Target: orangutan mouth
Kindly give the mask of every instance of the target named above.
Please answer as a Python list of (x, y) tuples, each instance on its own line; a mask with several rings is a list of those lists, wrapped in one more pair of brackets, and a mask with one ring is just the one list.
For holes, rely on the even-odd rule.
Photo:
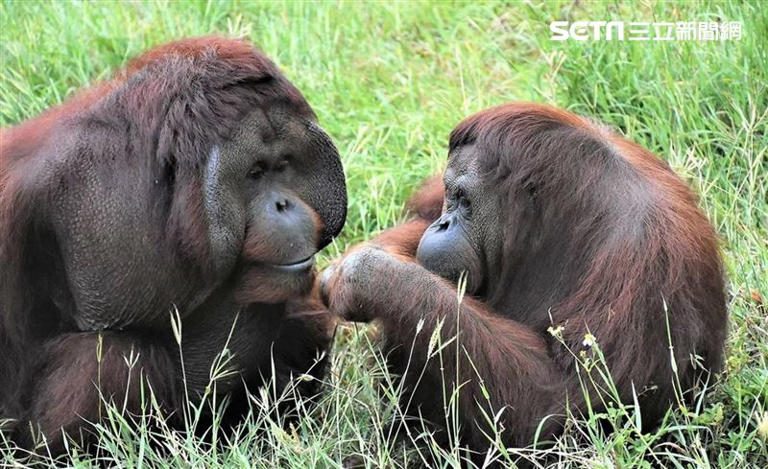
[(296, 262), (284, 264), (269, 264), (269, 266), (279, 271), (296, 273), (310, 270), (314, 266), (315, 262), (315, 256), (314, 254), (302, 260)]

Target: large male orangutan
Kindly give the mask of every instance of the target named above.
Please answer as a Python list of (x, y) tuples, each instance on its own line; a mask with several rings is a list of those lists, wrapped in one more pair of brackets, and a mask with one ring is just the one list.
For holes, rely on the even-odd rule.
[[(322, 294), (331, 311), (354, 321), (379, 321), (389, 365), (406, 380), (403, 408), (436, 424), (446, 421), (441, 386), (459, 385), (460, 442), (470, 449), (484, 452), (492, 435), (486, 418), (500, 411), (501, 439), (511, 447), (531, 444), (538, 427), (541, 438), (551, 438), (561, 430), (566, 407), (575, 413), (586, 412), (586, 396), (597, 413), (604, 408), (584, 369), (580, 380), (574, 355), (598, 360), (597, 347), (603, 352), (622, 402), (631, 405), (636, 392), (644, 426), (654, 426), (674, 401), (676, 378), (685, 391), (721, 368), (727, 319), (723, 274), (715, 233), (697, 206), (696, 197), (662, 160), (603, 126), (559, 109), (536, 104), (512, 103), (483, 111), (464, 120), (451, 134), (448, 164), (441, 181), (434, 178), (411, 201), (412, 220), (357, 248), (322, 275)], [(444, 348), (442, 360), (428, 357), (429, 342), (439, 322), (444, 342), (457, 335), (457, 341)], [(465, 273), (466, 296), (459, 308), (455, 283)]]
[(189, 395), (194, 399), (206, 388), (213, 359), (227, 347), (233, 373), (215, 387), (232, 398), (227, 418), (237, 419), (247, 411), (246, 387), (253, 390), (273, 376), (282, 387), (292, 374), (322, 374), (322, 363), (316, 363), (330, 343), (329, 315), (305, 314), (323, 306), (302, 298), (313, 285), (315, 253), (340, 232), (346, 217), (346, 189), (339, 154), (303, 97), (268, 58), (244, 41), (209, 37), (183, 40), (163, 45), (137, 58), (111, 80), (92, 87), (34, 119), (1, 131), (0, 149), (0, 418), (16, 420), (16, 442), (29, 447), (40, 430), (54, 452), (62, 450), (62, 429), (78, 440), (88, 431), (85, 422), (98, 420), (99, 394), (137, 412), (148, 383), (165, 410), (180, 415), (183, 394), (181, 356), (169, 319), (174, 310), (181, 316), (184, 375)]

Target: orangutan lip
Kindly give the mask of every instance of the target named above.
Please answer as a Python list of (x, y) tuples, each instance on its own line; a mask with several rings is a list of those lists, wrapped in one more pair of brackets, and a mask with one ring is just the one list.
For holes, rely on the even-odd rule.
[(307, 258), (294, 263), (284, 264), (268, 264), (274, 268), (286, 272), (298, 272), (302, 271), (307, 270), (313, 266), (315, 261), (315, 255), (313, 254)]

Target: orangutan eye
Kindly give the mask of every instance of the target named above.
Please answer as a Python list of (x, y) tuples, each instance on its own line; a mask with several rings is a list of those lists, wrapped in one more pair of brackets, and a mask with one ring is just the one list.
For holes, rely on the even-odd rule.
[(273, 168), (275, 172), (282, 172), (286, 169), (287, 169), (290, 163), (290, 159), (289, 157), (285, 157), (276, 164), (275, 164), (274, 168)]
[(536, 199), (537, 195), (537, 187), (533, 182), (529, 181), (525, 183), (524, 187), (528, 194), (532, 199)]
[(260, 179), (263, 175), (265, 171), (265, 170), (264, 166), (260, 163), (258, 163), (253, 166), (249, 172), (248, 177), (255, 180)]
[(471, 204), (464, 191), (462, 190), (458, 190), (455, 198), (458, 204), (461, 208), (468, 209), (471, 205)]

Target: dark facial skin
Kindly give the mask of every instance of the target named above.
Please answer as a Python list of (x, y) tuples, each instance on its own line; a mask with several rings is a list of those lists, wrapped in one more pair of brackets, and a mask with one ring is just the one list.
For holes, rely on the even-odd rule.
[(478, 170), (474, 153), (478, 151), (472, 146), (466, 146), (458, 149), (450, 155), (448, 165), (444, 174), (445, 194), (443, 213), (424, 233), (418, 246), (417, 255), (418, 262), (430, 271), (453, 282), (457, 282), (462, 272), (467, 272), (467, 293), (480, 294), (485, 286), (489, 270), (496, 264), (500, 248), (499, 217), (499, 201), (497, 192), (486, 186)]
[[(229, 267), (240, 254), (246, 238), (251, 237), (258, 240), (258, 245), (251, 247), (249, 262), (280, 268), (294, 265), (310, 260), (318, 248), (320, 227), (313, 208), (307, 205), (296, 191), (301, 185), (297, 158), (295, 149), (306, 145), (306, 132), (299, 120), (291, 116), (272, 116), (271, 120), (263, 111), (257, 110), (246, 118), (231, 140), (212, 150), (205, 181), (206, 195), (206, 210), (216, 222), (217, 228), (211, 235), (215, 248), (221, 251), (222, 256), (214, 256), (221, 267)], [(312, 264), (305, 262), (306, 271)], [(280, 138), (288, 131), (288, 138)]]
[[(205, 208), (214, 222), (211, 236), (212, 244), (217, 251), (217, 270), (226, 276), (241, 257), (241, 277), (245, 283), (267, 282), (279, 296), (270, 295), (265, 301), (279, 301), (307, 289), (311, 285), (315, 253), (327, 245), (344, 223), (346, 193), (338, 183), (344, 179), (336, 151), (329, 138), (315, 122), (277, 106), (268, 113), (256, 109), (244, 120), (232, 139), (213, 149), (206, 173), (205, 188)], [(328, 184), (316, 175), (322, 175), (335, 184)]]

